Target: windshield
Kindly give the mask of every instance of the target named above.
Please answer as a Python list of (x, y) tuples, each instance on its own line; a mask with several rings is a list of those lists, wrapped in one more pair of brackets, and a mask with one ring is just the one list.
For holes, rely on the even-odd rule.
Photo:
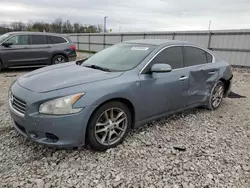
[(157, 47), (153, 45), (139, 44), (126, 44), (122, 43), (124, 44), (120, 44), (112, 46), (92, 56), (83, 63), (82, 66), (97, 66), (103, 68), (108, 69), (111, 71), (124, 71), (129, 70), (134, 68), (142, 62), (142, 61)]
[(4, 40), (11, 35), (7, 34), (3, 34), (5, 35), (0, 35), (0, 42), (4, 41)]

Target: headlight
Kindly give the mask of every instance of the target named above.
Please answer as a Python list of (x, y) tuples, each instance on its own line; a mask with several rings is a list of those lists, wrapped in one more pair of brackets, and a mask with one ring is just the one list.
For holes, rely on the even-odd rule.
[(62, 115), (76, 113), (81, 111), (83, 109), (81, 108), (73, 108), (73, 106), (84, 94), (85, 93), (81, 93), (73, 95), (72, 95), (56, 99), (46, 102), (40, 105), (39, 109), (39, 113), (43, 114), (58, 115)]

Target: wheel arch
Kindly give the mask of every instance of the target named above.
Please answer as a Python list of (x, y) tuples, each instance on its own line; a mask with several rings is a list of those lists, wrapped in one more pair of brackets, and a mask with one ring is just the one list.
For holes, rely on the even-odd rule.
[(87, 126), (88, 126), (91, 119), (96, 111), (103, 105), (107, 103), (113, 101), (111, 102), (115, 101), (120, 102), (126, 105), (130, 111), (131, 112), (132, 122), (132, 127), (130, 128), (134, 128), (135, 122), (135, 117), (136, 115), (135, 108), (131, 101), (123, 97), (116, 97), (118, 98), (113, 98), (106, 100), (98, 105), (91, 114), (88, 120)]
[(231, 81), (231, 79), (227, 80), (224, 78), (220, 78), (219, 81), (220, 81), (224, 84), (225, 88), (224, 92), (224, 96), (225, 98), (228, 93), (230, 89)]

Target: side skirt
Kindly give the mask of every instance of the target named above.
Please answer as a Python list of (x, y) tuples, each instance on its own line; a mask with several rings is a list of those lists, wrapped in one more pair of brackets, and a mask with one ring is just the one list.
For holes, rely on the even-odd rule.
[(205, 104), (203, 103), (199, 104), (194, 104), (182, 109), (169, 112), (167, 112), (163, 114), (149, 118), (145, 120), (139, 121), (141, 122), (136, 122), (134, 126), (134, 128), (136, 128), (145, 124), (154, 120), (156, 120), (163, 117), (167, 117), (174, 114), (185, 111), (189, 109), (191, 109), (202, 106)]

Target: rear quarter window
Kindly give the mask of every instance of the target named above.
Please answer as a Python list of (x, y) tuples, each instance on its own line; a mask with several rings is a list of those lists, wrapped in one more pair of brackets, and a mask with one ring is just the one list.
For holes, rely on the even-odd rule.
[(55, 44), (66, 43), (67, 42), (63, 37), (57, 36), (48, 36), (48, 40), (49, 44)]
[(213, 62), (213, 58), (211, 54), (207, 53), (206, 52), (207, 59), (207, 63), (209, 63)]

